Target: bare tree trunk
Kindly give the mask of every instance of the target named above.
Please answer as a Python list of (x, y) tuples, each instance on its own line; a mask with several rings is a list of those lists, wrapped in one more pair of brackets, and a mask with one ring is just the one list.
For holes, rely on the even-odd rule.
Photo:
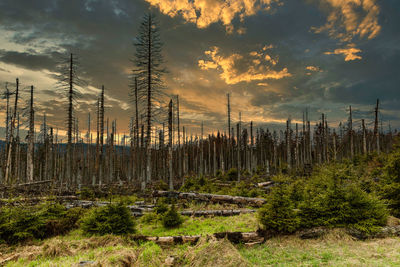
[(363, 118), (362, 121), (362, 130), (363, 146), (363, 154), (367, 154), (367, 150), (366, 135), (365, 122)]
[(287, 158), (287, 164), (289, 171), (291, 168), (291, 148), (290, 144), (291, 140), (291, 132), (290, 123), (290, 119), (287, 120), (286, 135), (286, 140)]
[(333, 135), (333, 160), (336, 161), (337, 159), (337, 155), (336, 140), (337, 142), (336, 138), (336, 134), (334, 130)]
[(251, 140), (250, 141), (250, 158), (249, 162), (250, 174), (253, 175), (253, 167), (254, 169), (253, 162), (253, 149), (254, 145), (253, 128), (253, 121), (251, 121), (250, 126), (250, 136)]
[(99, 170), (99, 185), (101, 186), (103, 178), (103, 166), (104, 140), (104, 84), (102, 87), (99, 103), (100, 103), (99, 117), (100, 133), (100, 148), (99, 165), (100, 163)]
[(354, 157), (354, 143), (353, 128), (352, 113), (352, 109), (350, 105), (350, 109), (349, 126), (350, 144), (350, 156), (352, 160)]
[(182, 176), (182, 166), (181, 149), (181, 144), (180, 127), (180, 118), (179, 101), (179, 95), (176, 96), (177, 100), (177, 134), (178, 139), (177, 154), (178, 168), (178, 172), (179, 176)]
[(65, 182), (72, 182), (71, 175), (72, 177), (72, 141), (73, 119), (73, 101), (74, 93), (73, 89), (74, 81), (73, 82), (74, 76), (73, 72), (74, 62), (73, 55), (71, 52), (70, 56), (69, 69), (69, 81), (68, 102), (68, 111), (67, 132), (67, 139), (68, 137), (67, 146), (67, 152), (66, 169), (67, 173), (66, 178), (70, 180)]
[(172, 147), (173, 146), (172, 141), (172, 99), (171, 99), (169, 104), (168, 121), (169, 140), (168, 152), (169, 166), (169, 178), (168, 182), (169, 186), (169, 190), (173, 191), (173, 170)]
[(378, 119), (379, 113), (379, 99), (377, 99), (375, 111), (375, 115), (374, 132), (374, 136), (376, 143), (376, 149), (378, 154), (380, 154), (380, 141), (378, 125), (379, 125), (379, 117)]
[(19, 80), (17, 77), (16, 82), (16, 86), (15, 101), (14, 105), (13, 116), (11, 124), (10, 137), (10, 141), (8, 151), (7, 161), (5, 178), (5, 182), (8, 183), (10, 179), (9, 178), (11, 169), (12, 159), (12, 144), (14, 141), (13, 134), (15, 126), (15, 122), (16, 118), (18, 103), (19, 84)]

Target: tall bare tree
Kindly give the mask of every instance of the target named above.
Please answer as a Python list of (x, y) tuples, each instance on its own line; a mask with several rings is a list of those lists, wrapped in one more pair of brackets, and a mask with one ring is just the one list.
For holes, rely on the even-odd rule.
[(145, 101), (146, 117), (147, 130), (146, 131), (146, 140), (145, 144), (146, 148), (146, 176), (144, 181), (142, 181), (142, 186), (145, 187), (147, 183), (151, 181), (151, 144), (152, 122), (154, 118), (156, 105), (160, 107), (159, 102), (162, 96), (162, 91), (163, 87), (162, 80), (162, 74), (166, 72), (162, 65), (163, 61), (162, 52), (162, 43), (160, 39), (160, 28), (158, 23), (153, 14), (149, 13), (144, 16), (144, 17), (139, 28), (135, 43), (136, 50), (135, 57), (133, 61), (136, 67), (133, 71), (133, 73), (137, 78), (139, 98)]
[(30, 90), (30, 94), (29, 115), (29, 122), (28, 141), (27, 162), (27, 166), (26, 164), (27, 170), (27, 179), (29, 182), (33, 182), (33, 178), (34, 158), (34, 117), (33, 100), (33, 96), (34, 86), (31, 86)]

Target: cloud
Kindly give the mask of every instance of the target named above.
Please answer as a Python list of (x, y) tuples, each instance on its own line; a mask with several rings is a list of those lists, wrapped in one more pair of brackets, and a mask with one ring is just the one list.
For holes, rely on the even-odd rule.
[[(196, 24), (198, 28), (205, 28), (212, 24), (220, 21), (225, 26), (228, 33), (232, 33), (234, 28), (232, 22), (236, 16), (239, 16), (240, 20), (243, 21), (245, 17), (254, 15), (259, 11), (267, 11), (271, 10), (273, 4), (280, 4), (279, 0), (201, 0), (196, 0), (192, 1), (188, 0), (145, 0), (149, 3), (154, 6), (158, 7), (161, 12), (171, 17), (182, 16), (185, 21)], [(242, 34), (245, 32), (243, 28), (239, 28), (237, 33)]]
[(323, 72), (323, 71), (320, 67), (316, 66), (307, 66), (306, 69), (308, 72), (306, 72), (306, 75), (312, 75), (312, 72)]
[(328, 32), (329, 36), (335, 39), (338, 39), (344, 42), (351, 42), (356, 37), (371, 39), (375, 38), (381, 30), (378, 20), (380, 9), (375, 0), (324, 0), (320, 2), (323, 7), (327, 7), (329, 13), (326, 24), (320, 27), (313, 27), (312, 30), (317, 33)]
[(205, 51), (205, 53), (211, 60), (199, 60), (198, 65), (202, 70), (217, 69), (222, 71), (220, 74), (220, 78), (224, 80), (226, 84), (236, 84), (242, 82), (260, 81), (270, 79), (278, 80), (287, 77), (291, 76), (286, 67), (279, 71), (272, 70), (270, 65), (274, 66), (277, 63), (272, 63), (271, 60), (266, 60), (264, 55), (256, 51), (250, 52), (248, 56), (245, 57), (237, 53), (227, 56), (221, 55), (218, 47), (212, 47), (211, 50)]
[(7, 51), (3, 49), (0, 49), (0, 61), (29, 69), (34, 70), (54, 69), (57, 64), (54, 59), (47, 55), (36, 54), (27, 52)]
[(362, 50), (354, 47), (348, 47), (346, 48), (336, 49), (332, 52), (326, 52), (323, 54), (330, 55), (334, 54), (336, 55), (343, 54), (345, 57), (345, 61), (361, 60), (362, 58), (358, 53), (362, 52)]

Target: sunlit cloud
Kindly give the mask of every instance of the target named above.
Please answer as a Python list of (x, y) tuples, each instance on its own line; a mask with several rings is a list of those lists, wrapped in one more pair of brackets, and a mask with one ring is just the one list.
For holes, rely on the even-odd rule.
[(343, 54), (345, 57), (345, 61), (361, 60), (363, 58), (357, 54), (363, 51), (359, 49), (354, 47), (348, 47), (346, 48), (336, 49), (332, 52), (325, 52), (324, 54), (328, 55), (332, 55), (333, 54), (338, 55)]
[(312, 75), (312, 73), (319, 72), (323, 72), (323, 71), (320, 67), (316, 66), (307, 66), (306, 68), (307, 72), (306, 75)]
[(351, 42), (356, 37), (371, 39), (375, 38), (381, 30), (378, 20), (378, 16), (380, 12), (380, 9), (375, 0), (324, 0), (318, 2), (325, 7), (324, 4), (328, 6), (329, 13), (326, 24), (320, 27), (313, 27), (314, 32), (319, 33), (324, 32), (328, 32), (329, 36), (335, 39), (338, 39), (344, 42)]
[[(254, 15), (259, 11), (267, 11), (271, 10), (273, 4), (281, 4), (279, 0), (193, 0), (195, 1), (187, 0), (145, 0), (150, 4), (159, 8), (162, 13), (172, 17), (178, 16), (178, 15), (182, 16), (185, 21), (196, 24), (198, 28), (207, 28), (211, 23), (221, 22), (225, 26), (228, 33), (232, 33), (234, 29), (232, 22), (235, 17), (239, 17), (242, 22), (245, 17)], [(236, 31), (240, 34), (244, 34), (245, 30), (242, 26)]]
[[(248, 56), (245, 57), (237, 53), (227, 56), (222, 56), (218, 47), (212, 47), (211, 50), (205, 51), (205, 54), (210, 60), (199, 60), (198, 63), (199, 67), (203, 70), (217, 69), (221, 71), (220, 78), (224, 80), (226, 84), (236, 84), (240, 82), (263, 81), (261, 80), (273, 79), (277, 80), (291, 76), (287, 68), (277, 71), (270, 68), (276, 64), (277, 60), (266, 59), (266, 56), (256, 51), (250, 52)], [(243, 71), (240, 69), (246, 69)]]

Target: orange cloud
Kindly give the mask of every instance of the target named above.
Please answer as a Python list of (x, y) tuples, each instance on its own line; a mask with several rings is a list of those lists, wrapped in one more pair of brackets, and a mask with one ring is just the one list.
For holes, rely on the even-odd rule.
[(373, 39), (379, 34), (381, 27), (378, 22), (378, 17), (380, 9), (375, 0), (324, 0), (320, 2), (328, 5), (330, 12), (328, 16), (327, 23), (321, 27), (318, 28), (314, 27), (313, 29), (317, 34), (326, 31), (332, 38), (339, 39), (344, 42), (351, 42), (355, 36), (363, 38)]
[(307, 66), (306, 69), (308, 72), (307, 71), (306, 75), (312, 75), (312, 72), (323, 72), (323, 71), (320, 67), (316, 66)]
[[(253, 58), (246, 58), (239, 54), (233, 54), (229, 56), (225, 56), (221, 55), (218, 47), (212, 47), (210, 51), (205, 51), (205, 55), (207, 55), (210, 60), (199, 60), (198, 63), (199, 67), (203, 70), (216, 69), (221, 70), (220, 77), (228, 84), (235, 84), (242, 82), (260, 81), (270, 79), (280, 79), (291, 76), (286, 67), (279, 71), (273, 70), (270, 67), (276, 65), (270, 61), (272, 60), (265, 60), (265, 56), (255, 51), (248, 54)], [(239, 64), (245, 66), (246, 70), (241, 72), (237, 69)], [(265, 61), (261, 61), (262, 58)]]
[[(211, 24), (219, 21), (223, 23), (228, 33), (232, 33), (234, 29), (232, 22), (235, 17), (238, 16), (242, 22), (244, 17), (251, 16), (262, 10), (267, 11), (271, 9), (273, 3), (279, 4), (279, 0), (192, 0), (145, 0), (150, 4), (159, 8), (161, 12), (169, 16), (174, 17), (180, 15), (188, 22), (196, 24), (198, 28), (206, 28)], [(245, 31), (244, 28), (239, 28), (238, 33), (242, 35)]]
[(356, 54), (361, 52), (363, 51), (359, 49), (354, 47), (347, 47), (349, 48), (336, 49), (332, 52), (326, 52), (323, 54), (329, 55), (334, 54), (338, 55), (339, 54), (343, 54), (345, 57), (345, 61), (361, 60), (363, 58), (359, 55)]

